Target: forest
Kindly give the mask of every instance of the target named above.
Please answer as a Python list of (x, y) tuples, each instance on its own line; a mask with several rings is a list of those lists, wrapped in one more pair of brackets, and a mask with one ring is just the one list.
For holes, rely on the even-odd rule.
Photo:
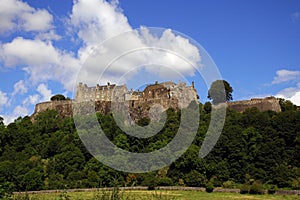
[[(282, 111), (278, 113), (271, 111), (260, 112), (257, 108), (251, 108), (242, 113), (227, 109), (226, 120), (222, 133), (215, 147), (205, 158), (198, 158), (199, 151), (209, 125), (212, 105), (208, 102), (204, 104), (199, 104), (200, 112), (200, 122), (196, 137), (187, 151), (172, 164), (160, 170), (147, 173), (128, 173), (117, 171), (104, 165), (93, 157), (86, 149), (78, 135), (72, 118), (60, 116), (56, 110), (50, 110), (38, 114), (33, 123), (29, 116), (17, 118), (13, 123), (5, 125), (0, 117), (0, 193), (12, 191), (26, 191), (50, 189), (81, 188), (109, 187), (118, 186), (182, 186), (205, 187), (243, 188), (253, 185), (260, 185), (266, 188), (300, 189), (300, 111), (288, 101), (280, 100)], [(104, 115), (97, 113), (97, 117), (107, 137), (116, 145), (125, 150), (133, 152), (149, 152), (163, 147), (169, 143), (176, 134), (180, 121), (180, 113), (168, 108), (167, 113), (167, 120), (162, 130), (153, 137), (142, 139), (127, 135), (115, 124), (112, 114)], [(149, 118), (139, 120), (138, 124), (145, 127), (149, 122)]]

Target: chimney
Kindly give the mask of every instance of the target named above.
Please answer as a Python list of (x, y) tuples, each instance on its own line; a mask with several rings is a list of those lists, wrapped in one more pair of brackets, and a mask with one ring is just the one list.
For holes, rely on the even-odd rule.
[(192, 86), (194, 89), (194, 81), (192, 81)]
[(110, 86), (110, 82), (107, 82), (107, 85)]

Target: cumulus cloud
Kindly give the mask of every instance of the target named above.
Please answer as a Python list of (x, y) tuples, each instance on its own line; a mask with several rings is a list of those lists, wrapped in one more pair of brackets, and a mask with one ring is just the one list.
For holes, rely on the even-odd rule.
[(300, 71), (295, 71), (287, 70), (283, 69), (285, 70), (278, 70), (276, 73), (276, 78), (275, 76), (272, 82), (272, 84), (277, 84), (281, 83), (295, 80), (299, 80), (300, 78)]
[(44, 41), (56, 41), (61, 39), (62, 37), (56, 34), (54, 30), (50, 30), (49, 32), (43, 33), (45, 32), (39, 33), (36, 37), (36, 39)]
[(8, 101), (8, 99), (7, 94), (1, 91), (0, 92), (0, 112), (2, 107), (2, 106), (6, 104)]
[(127, 18), (118, 8), (118, 3), (110, 3), (106, 1), (102, 0), (75, 0), (72, 10), (72, 14), (70, 15), (70, 19), (71, 23), (76, 30), (79, 38), (83, 40), (86, 45), (94, 45), (116, 35), (117, 35), (125, 31), (131, 31), (132, 29), (128, 22)]
[[(84, 73), (81, 73), (80, 81), (91, 85), (95, 85), (95, 81), (102, 75), (99, 83), (106, 83), (106, 79), (118, 83), (121, 76), (122, 83), (126, 82), (123, 75), (127, 73), (127, 80), (130, 79), (128, 72), (133, 75), (138, 72), (137, 66), (145, 65), (147, 72), (151, 73), (163, 78), (174, 78), (174, 75), (178, 77), (178, 74), (192, 76), (195, 70), (193, 66), (201, 61), (199, 50), (187, 39), (175, 34), (169, 29), (157, 34), (160, 30), (154, 32), (145, 27), (141, 27), (139, 31), (134, 30), (129, 24), (127, 18), (118, 8), (117, 3), (111, 3), (101, 0), (93, 0), (87, 1), (79, 0), (75, 2), (70, 19), (72, 25), (78, 32), (78, 37), (83, 41), (84, 45), (78, 52), (80, 59), (84, 65)], [(155, 47), (151, 49), (144, 50), (148, 47)]]
[(3, 115), (5, 125), (6, 124), (8, 124), (12, 122), (16, 119), (21, 116), (25, 116), (28, 115), (29, 111), (28, 108), (27, 108), (23, 106), (19, 105), (15, 107), (12, 113), (13, 114), (7, 115)]
[(53, 17), (47, 10), (41, 9), (36, 9), (30, 6), (26, 3), (18, 0), (0, 0), (0, 33), (9, 32), (18, 29), (28, 31), (46, 31), (52, 28)]
[(28, 89), (25, 84), (23, 80), (22, 80), (18, 81), (18, 82), (14, 84), (14, 90), (12, 94), (12, 96), (16, 95), (17, 94), (23, 94), (27, 92), (28, 90)]
[(36, 39), (25, 39), (21, 37), (16, 37), (12, 42), (4, 44), (2, 46), (0, 49), (0, 57), (2, 57), (2, 60), (7, 67), (14, 67), (21, 66), (25, 72), (27, 72), (30, 76), (30, 80), (34, 83), (44, 82), (49, 80), (53, 80), (61, 82), (67, 90), (71, 91), (73, 87), (72, 82), (73, 84), (76, 73), (80, 66), (78, 60), (74, 57), (72, 53), (68, 53), (60, 50), (54, 47), (51, 42), (47, 42)]
[(292, 87), (286, 88), (276, 94), (275, 96), (279, 98), (283, 98), (287, 100), (289, 100), (295, 104), (299, 106), (300, 106), (300, 83), (298, 83), (296, 87)]
[(48, 89), (47, 85), (43, 84), (40, 84), (37, 88), (37, 90), (41, 95), (42, 96), (41, 101), (49, 101), (51, 96), (52, 96), (52, 91), (49, 89)]

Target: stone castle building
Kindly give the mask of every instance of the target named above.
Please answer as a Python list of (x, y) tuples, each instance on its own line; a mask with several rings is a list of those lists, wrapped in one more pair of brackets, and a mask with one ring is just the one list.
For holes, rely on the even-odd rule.
[(126, 85), (122, 85), (118, 86), (114, 84), (107, 83), (107, 85), (98, 85), (98, 84), (94, 87), (89, 87), (85, 84), (81, 83), (78, 85), (75, 97), (75, 101), (78, 102), (92, 101), (99, 102), (130, 102), (133, 108), (135, 105), (150, 104), (156, 103), (160, 104), (165, 108), (173, 107), (184, 108), (188, 106), (190, 102), (194, 101), (198, 102), (199, 97), (198, 97), (196, 89), (195, 90), (193, 82), (191, 86), (187, 86), (185, 82), (181, 82), (177, 84), (171, 81), (168, 82), (158, 83), (147, 85), (143, 91), (138, 91), (128, 90)]
[[(193, 83), (188, 87), (184, 81), (177, 84), (171, 81), (160, 83), (156, 82), (153, 84), (147, 85), (143, 91), (138, 91), (128, 90), (126, 85), (119, 85), (107, 83), (107, 85), (97, 85), (93, 87), (89, 87), (85, 84), (81, 83), (77, 86), (76, 94), (74, 100), (52, 101), (40, 103), (36, 105), (34, 114), (32, 115), (32, 119), (40, 112), (46, 111), (48, 109), (52, 109), (57, 110), (60, 115), (65, 116), (72, 116), (73, 112), (72, 107), (73, 103), (95, 102), (95, 111), (106, 114), (111, 112), (113, 102), (121, 103), (120, 104), (119, 110), (124, 109), (125, 104), (132, 119), (136, 120), (145, 117), (149, 117), (150, 108), (156, 107), (160, 112), (169, 108), (172, 108), (178, 110), (185, 108), (193, 101), (199, 103), (199, 97)], [(265, 111), (270, 110), (280, 112), (281, 110), (279, 100), (274, 97), (267, 97), (265, 98), (257, 98), (249, 100), (230, 102), (227, 103), (228, 108), (240, 112), (244, 112), (247, 108), (256, 107), (260, 111)]]

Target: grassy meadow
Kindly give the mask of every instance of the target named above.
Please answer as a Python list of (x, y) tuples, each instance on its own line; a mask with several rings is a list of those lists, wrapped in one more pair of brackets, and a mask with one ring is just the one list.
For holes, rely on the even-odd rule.
[[(37, 194), (18, 194), (13, 196), (13, 199), (20, 200), (41, 200), (39, 199), (48, 200), (98, 200), (96, 199), (103, 200), (196, 200), (200, 199), (207, 200), (283, 200), (281, 199), (290, 200), (300, 200), (300, 196), (292, 195), (248, 195), (232, 193), (221, 193), (213, 192), (215, 193), (210, 193), (195, 191), (120, 191), (114, 194), (114, 193), (110, 191), (95, 191), (91, 192), (71, 192), (59, 193)], [(114, 195), (114, 199), (112, 196)]]

